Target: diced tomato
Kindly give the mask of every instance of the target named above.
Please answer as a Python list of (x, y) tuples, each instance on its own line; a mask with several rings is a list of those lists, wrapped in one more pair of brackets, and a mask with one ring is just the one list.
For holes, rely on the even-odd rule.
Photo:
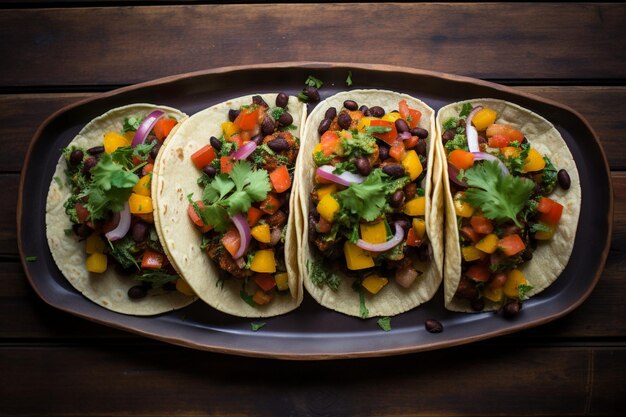
[(418, 237), (413, 227), (410, 227), (407, 236), (406, 244), (409, 246), (418, 247), (422, 244), (422, 240)]
[(220, 172), (223, 173), (230, 173), (232, 170), (234, 163), (233, 158), (230, 156), (223, 156), (221, 157), (220, 158)]
[(80, 203), (76, 203), (75, 206), (79, 223), (85, 223), (90, 214), (88, 210), (85, 206)]
[(493, 229), (493, 225), (490, 220), (483, 216), (471, 216), (470, 223), (472, 227), (477, 233), (484, 234), (488, 234), (492, 233)]
[(158, 140), (162, 142), (165, 140), (173, 128), (177, 124), (177, 120), (170, 118), (162, 118), (158, 120), (153, 129), (153, 131)]
[(381, 119), (374, 119), (370, 121), (370, 126), (374, 127), (378, 126), (392, 129), (388, 132), (384, 133), (375, 133), (372, 135), (382, 140), (391, 145), (396, 141), (398, 135), (397, 130), (394, 123), (390, 121)]
[(512, 235), (506, 236), (498, 241), (498, 246), (506, 256), (512, 256), (524, 250), (525, 246), (524, 242), (518, 234), (514, 234)]
[(269, 175), (272, 185), (274, 189), (277, 193), (281, 193), (285, 191), (291, 187), (291, 179), (287, 168), (285, 165), (281, 165), (273, 171)]
[(266, 213), (271, 214), (269, 215), (273, 214), (280, 208), (281, 204), (279, 200), (272, 194), (270, 193), (265, 200), (262, 201), (260, 205), (260, 209)]
[(239, 233), (236, 228), (231, 228), (222, 236), (221, 242), (225, 249), (233, 256), (236, 254), (239, 249), (241, 240)]
[(523, 133), (512, 126), (507, 124), (497, 124), (495, 123), (487, 127), (486, 132), (487, 137), (489, 138), (496, 135), (501, 135), (505, 137), (511, 141), (516, 141), (520, 143), (523, 141), (524, 137)]
[(494, 148), (501, 148), (508, 147), (510, 144), (510, 139), (505, 136), (498, 134), (497, 135), (491, 136), (488, 140), (488, 146)]
[(463, 170), (468, 169), (472, 167), (474, 162), (474, 155), (470, 152), (459, 149), (455, 149), (448, 156), (448, 162), (461, 171), (462, 168)]
[(334, 131), (327, 131), (321, 136), (320, 141), (322, 152), (325, 156), (329, 156), (334, 153), (335, 153), (340, 143), (339, 135)]
[(202, 169), (213, 161), (216, 155), (215, 151), (211, 145), (206, 145), (191, 155), (191, 159), (194, 164), (198, 169)]
[(549, 211), (541, 214), (540, 217), (540, 221), (546, 223), (550, 225), (554, 225), (558, 223), (562, 215), (563, 210), (564, 206), (555, 201), (551, 200), (552, 202), (551, 206)]
[(264, 291), (269, 291), (276, 286), (276, 282), (273, 275), (268, 273), (260, 273), (254, 275), (254, 280), (257, 285)]
[(408, 139), (403, 141), (405, 149), (411, 149), (417, 146), (419, 139), (417, 136), (410, 136), (412, 137)]
[(541, 197), (538, 202), (537, 211), (541, 213), (549, 213), (552, 208), (552, 207), (555, 202), (551, 199), (547, 197)]
[(263, 211), (258, 208), (254, 207), (250, 207), (248, 210), (247, 215), (247, 221), (249, 226), (251, 227), (255, 225), (263, 215)]
[(404, 99), (400, 101), (398, 106), (398, 110), (401, 116), (405, 121), (409, 118), (410, 115), (409, 111), (409, 107), (406, 101)]
[(252, 130), (256, 125), (258, 120), (259, 108), (256, 106), (249, 106), (241, 109), (239, 114), (235, 120), (234, 119), (234, 124), (240, 128), (240, 130)]
[(164, 260), (164, 255), (158, 252), (153, 251), (148, 249), (146, 249), (143, 254), (141, 265), (141, 269), (162, 269)]
[(465, 274), (468, 277), (475, 281), (482, 282), (488, 281), (490, 276), (490, 271), (486, 265), (477, 264), (469, 267)]
[(465, 226), (460, 229), (462, 235), (469, 240), (474, 243), (479, 241), (480, 240), (480, 236), (478, 234), (472, 227), (468, 226)]
[(332, 224), (327, 221), (327, 220), (320, 216), (320, 219), (317, 225), (317, 231), (320, 233), (326, 233), (330, 232), (332, 225)]
[(252, 298), (255, 303), (259, 305), (263, 305), (266, 304), (271, 301), (271, 297), (267, 294), (260, 290), (258, 290), (253, 296)]
[(142, 171), (143, 176), (147, 175), (153, 172), (154, 166), (155, 165), (151, 163), (147, 163), (147, 164), (143, 166)]
[(408, 123), (410, 128), (416, 128), (418, 125), (421, 118), (422, 114), (420, 111), (413, 109), (409, 109), (409, 119), (407, 119), (407, 123)]
[(401, 141), (395, 141), (392, 145), (389, 150), (389, 156), (390, 156), (397, 161), (401, 161), (403, 158), (405, 154), (405, 150), (404, 143)]
[[(190, 203), (188, 206), (188, 215), (192, 221), (195, 225), (201, 227), (205, 226), (204, 222), (203, 221), (194, 208), (193, 204)], [(204, 209), (205, 206), (201, 200), (199, 200), (195, 202), (199, 209)]]

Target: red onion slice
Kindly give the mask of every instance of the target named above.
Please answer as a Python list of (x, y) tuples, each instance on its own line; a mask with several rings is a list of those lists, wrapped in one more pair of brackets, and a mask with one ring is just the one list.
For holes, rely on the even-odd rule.
[(478, 134), (476, 128), (472, 124), (472, 120), (478, 111), (482, 110), (483, 106), (477, 106), (470, 112), (466, 120), (466, 127), (465, 127), (468, 146), (470, 152), (480, 152), (478, 141)]
[(468, 186), (468, 184), (458, 179), (459, 171), (457, 168), (452, 165), (452, 164), (448, 163), (448, 172), (449, 180), (453, 182), (455, 184), (465, 190)]
[(412, 135), (411, 134), (410, 132), (406, 131), (407, 132), (403, 132), (398, 135), (397, 140), (406, 140), (410, 139)]
[(397, 223), (395, 223), (395, 234), (392, 239), (383, 243), (377, 244), (370, 243), (363, 240), (359, 239), (356, 244), (361, 249), (371, 252), (383, 252), (391, 249), (399, 244), (403, 240), (404, 236), (404, 231), (402, 227)]
[(131, 216), (129, 208), (129, 203), (125, 201), (123, 210), (119, 214), (119, 221), (114, 229), (106, 233), (105, 236), (109, 241), (114, 241), (118, 240), (122, 238), (126, 235), (130, 228), (131, 220)]
[(240, 258), (247, 252), (249, 245), (251, 241), (251, 232), (248, 224), (246, 220), (240, 212), (230, 218), (232, 220), (240, 235), (240, 245), (237, 253), (232, 257), (236, 260)]
[(239, 148), (234, 154), (234, 159), (239, 160), (244, 160), (248, 158), (254, 151), (257, 147), (256, 143), (252, 141), (250, 141)]
[(497, 161), (502, 171), (503, 175), (510, 175), (509, 171), (505, 165), (500, 159), (495, 156), (488, 153), (482, 152), (473, 152), (474, 156), (475, 156), (474, 160), (484, 160)]
[(362, 176), (346, 171), (339, 175), (333, 174), (335, 167), (331, 165), (324, 165), (316, 169), (316, 174), (320, 177), (325, 179), (336, 183), (341, 185), (348, 186), (354, 183), (361, 183), (366, 179)]
[(161, 110), (155, 110), (143, 119), (133, 138), (132, 143), (133, 148), (140, 144), (144, 143), (145, 140), (150, 132), (153, 128), (157, 121), (162, 118), (165, 114), (165, 112)]

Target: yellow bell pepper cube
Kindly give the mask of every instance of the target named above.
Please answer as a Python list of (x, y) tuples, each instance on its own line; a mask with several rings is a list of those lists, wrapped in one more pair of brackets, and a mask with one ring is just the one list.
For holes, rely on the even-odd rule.
[(377, 275), (371, 275), (363, 279), (362, 285), (366, 290), (372, 294), (377, 294), (382, 288), (388, 284), (388, 279)]
[(498, 243), (498, 236), (495, 234), (490, 234), (482, 238), (477, 244), (476, 242), (475, 247), (485, 253), (492, 254), (496, 251)]
[(504, 294), (510, 298), (518, 298), (519, 292), (518, 287), (521, 285), (525, 285), (528, 283), (524, 275), (521, 271), (517, 269), (512, 269), (507, 275), (507, 279), (503, 287)]
[(127, 131), (129, 132), (125, 132), (123, 135), (128, 141), (128, 143), (132, 143), (132, 141), (136, 132), (134, 131)]
[(288, 278), (288, 274), (285, 272), (281, 272), (283, 273), (279, 273), (275, 274), (274, 278), (276, 283), (277, 289), (281, 291), (287, 290), (289, 289)]
[(323, 151), (321, 143), (319, 143), (314, 147), (313, 154), (320, 152), (324, 152)]
[(542, 155), (534, 148), (530, 148), (523, 169), (524, 172), (533, 172), (542, 170), (545, 166), (545, 161)]
[(394, 112), (396, 111), (385, 114), (382, 118), (384, 120), (389, 121), (393, 123), (395, 123), (395, 121), (401, 118), (401, 116), (399, 112)]
[(360, 118), (357, 124), (357, 130), (360, 132), (365, 132), (367, 127), (369, 127), (371, 124), (372, 117), (365, 116), (361, 118)]
[(494, 302), (498, 302), (502, 301), (503, 295), (503, 291), (502, 287), (493, 289), (488, 286), (483, 289), (482, 294), (483, 296), (489, 300)]
[(517, 148), (513, 147), (504, 147), (500, 149), (500, 151), (505, 158), (515, 158), (519, 156), (520, 152), (521, 151)]
[(496, 111), (485, 107), (477, 112), (472, 119), (472, 123), (478, 131), (482, 131), (487, 129), (487, 127), (495, 122), (497, 115)]
[(140, 195), (145, 196), (150, 196), (151, 194), (151, 181), (152, 177), (150, 172), (150, 174), (144, 176), (140, 178), (140, 179), (137, 183), (133, 188), (133, 192)]
[(335, 184), (328, 184), (330, 185), (323, 186), (317, 189), (317, 195), (319, 200), (323, 199), (325, 196), (336, 192), (337, 190), (337, 185)]
[(105, 153), (110, 154), (120, 147), (130, 146), (131, 142), (126, 137), (119, 134), (115, 132), (107, 132), (104, 136), (103, 145), (104, 143)]
[(537, 231), (534, 236), (536, 240), (548, 240), (552, 238), (556, 230), (557, 226), (558, 225), (550, 225), (541, 223), (541, 224), (549, 229), (550, 230), (544, 231)]
[(86, 253), (90, 254), (99, 253), (103, 253), (106, 245), (103, 239), (96, 233), (92, 233), (85, 241), (85, 249)]
[(86, 262), (86, 267), (88, 272), (99, 273), (104, 273), (107, 269), (107, 256), (101, 253), (93, 253), (87, 257)]
[(454, 196), (453, 202), (454, 204), (455, 212), (458, 217), (470, 217), (473, 215), (475, 208), (470, 204), (462, 200), (464, 196), (465, 192), (457, 192)]
[(418, 218), (414, 218), (412, 221), (412, 226), (415, 232), (418, 239), (423, 240), (424, 237), (426, 233), (426, 224), (424, 219)]
[(252, 260), (250, 264), (250, 270), (261, 273), (272, 273), (276, 272), (276, 264), (273, 250), (257, 250), (254, 255)]
[(259, 224), (251, 229), (251, 235), (258, 241), (262, 243), (270, 243), (271, 237), (270, 228), (268, 224)]
[(128, 201), (129, 203), (130, 212), (133, 214), (143, 214), (152, 213), (153, 211), (152, 201), (151, 197), (141, 195), (136, 193), (132, 193)]
[(480, 251), (473, 246), (467, 246), (461, 248), (462, 255), (465, 261), (469, 262), (480, 259), (483, 255)]
[(387, 230), (383, 221), (381, 221), (374, 223), (364, 223), (360, 224), (361, 237), (365, 242), (376, 244), (383, 243), (387, 241)]
[(403, 208), (404, 213), (410, 216), (421, 216), (425, 215), (425, 196), (420, 196), (414, 198), (406, 203)]
[(232, 122), (228, 121), (221, 124), (222, 132), (223, 130), (224, 137), (226, 140), (230, 140), (233, 135), (237, 133), (239, 133), (239, 128)]
[(405, 155), (402, 160), (402, 165), (412, 181), (418, 178), (421, 173), (422, 173), (423, 169), (421, 162), (417, 154), (414, 150), (410, 150), (405, 153)]
[(185, 295), (190, 296), (195, 296), (195, 292), (194, 291), (184, 279), (180, 278), (178, 278), (175, 285), (176, 289), (176, 290)]
[(317, 209), (319, 213), (324, 219), (330, 223), (332, 223), (334, 216), (338, 212), (340, 208), (339, 204), (335, 198), (330, 194), (326, 194), (320, 201), (317, 206)]
[(345, 242), (344, 247), (344, 253), (346, 260), (347, 267), (351, 270), (357, 270), (369, 268), (374, 266), (374, 261), (369, 253), (363, 250), (354, 244), (350, 242)]

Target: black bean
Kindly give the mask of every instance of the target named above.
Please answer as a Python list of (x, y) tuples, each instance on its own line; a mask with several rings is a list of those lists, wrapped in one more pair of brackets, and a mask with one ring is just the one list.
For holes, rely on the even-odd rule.
[(157, 141), (152, 148), (150, 152), (150, 156), (154, 159), (156, 159), (158, 155), (158, 153), (162, 145), (161, 142)]
[(404, 201), (404, 194), (402, 190), (397, 190), (399, 191), (394, 192), (391, 197), (389, 202), (390, 206), (394, 208), (398, 208), (401, 207)]
[(531, 247), (529, 246), (527, 246), (526, 250), (523, 251), (521, 255), (521, 257), (524, 261), (528, 261), (532, 260), (533, 256), (533, 251)]
[(393, 178), (399, 178), (405, 175), (405, 170), (402, 165), (396, 164), (387, 164), (382, 168), (383, 172)]
[(283, 108), (285, 108), (287, 107), (289, 98), (287, 94), (283, 92), (282, 92), (278, 94), (276, 98), (276, 106)]
[(261, 145), (263, 138), (262, 134), (257, 134), (251, 138), (251, 142), (252, 141), (258, 145)]
[(343, 129), (349, 129), (352, 122), (352, 120), (349, 114), (344, 112), (343, 112), (339, 114), (338, 118), (338, 122), (339, 126)]
[(280, 152), (288, 149), (289, 148), (289, 144), (288, 143), (285, 139), (281, 138), (270, 140), (267, 144), (269, 148), (276, 152)]
[(219, 152), (222, 148), (222, 142), (214, 136), (211, 136), (210, 139), (210, 144), (213, 148), (215, 150)]
[(379, 160), (381, 161), (385, 161), (389, 156), (389, 147), (381, 144), (380, 146), (379, 144)]
[(273, 120), (270, 116), (266, 116), (263, 121), (261, 127), (262, 133), (265, 135), (269, 135), (273, 133), (275, 129), (275, 124)]
[(359, 107), (359, 111), (363, 112), (365, 114), (366, 111), (367, 113), (369, 109), (368, 108), (366, 105), (362, 105)]
[(433, 333), (440, 333), (443, 331), (443, 327), (441, 323), (438, 321), (433, 319), (429, 319), (425, 321), (425, 328), (428, 332)]
[(480, 311), (484, 310), (485, 305), (484, 300), (483, 298), (477, 298), (479, 299), (472, 300), (470, 304), (471, 307), (473, 311)]
[(361, 175), (366, 176), (371, 172), (372, 168), (370, 163), (368, 159), (364, 157), (361, 157), (357, 159), (355, 163), (357, 170)]
[(418, 142), (416, 146), (416, 151), (418, 154), (419, 155), (426, 157), (427, 155), (427, 148), (426, 141), (424, 140), (418, 140)]
[(83, 164), (82, 173), (86, 175), (90, 173), (91, 169), (97, 164), (97, 161), (95, 157), (89, 157), (84, 160)]
[(147, 294), (147, 290), (141, 285), (137, 285), (132, 287), (128, 290), (128, 297), (132, 299), (137, 299), (144, 298)]
[(567, 171), (564, 169), (562, 169), (558, 171), (557, 176), (558, 183), (562, 189), (566, 190), (570, 188), (571, 184), (571, 180), (569, 175)]
[(253, 103), (264, 107), (269, 108), (269, 106), (260, 95), (256, 95), (252, 97), (252, 101)]
[(94, 147), (90, 148), (86, 151), (91, 155), (96, 155), (100, 154), (104, 152), (104, 146), (96, 146)]
[(288, 126), (292, 124), (293, 123), (293, 119), (292, 115), (288, 112), (286, 112), (286, 111), (282, 113), (278, 121), (281, 126)]
[(329, 119), (331, 120), (335, 118), (337, 114), (337, 111), (335, 107), (331, 107), (326, 110), (324, 118)]
[(92, 229), (85, 224), (73, 224), (72, 226), (73, 232), (74, 230), (75, 235), (81, 238), (86, 238), (90, 236), (93, 231)]
[(448, 129), (443, 133), (442, 138), (444, 144), (449, 141), (453, 139), (456, 134), (456, 133), (455, 129)]
[(237, 118), (240, 113), (240, 110), (236, 109), (229, 109), (228, 116), (229, 119), (232, 123)]
[(379, 106), (373, 106), (369, 108), (370, 115), (374, 117), (380, 117), (384, 116), (385, 112), (383, 108)]
[(302, 93), (312, 102), (316, 102), (320, 100), (320, 97), (319, 92), (316, 87), (309, 86), (307, 86), (303, 88)]
[(132, 237), (135, 242), (140, 243), (146, 240), (148, 232), (148, 225), (142, 221), (138, 221), (133, 225), (132, 230)]
[(202, 170), (209, 178), (213, 178), (216, 174), (217, 171), (216, 170), (211, 164), (207, 164)]
[(82, 162), (84, 155), (83, 151), (79, 149), (75, 149), (75, 150), (71, 152), (70, 156), (69, 161), (72, 166), (76, 166), (80, 164)]
[(517, 316), (520, 312), (522, 305), (520, 301), (514, 300), (515, 301), (511, 301), (504, 305), (503, 309), (503, 313), (505, 317), (510, 318)]
[(426, 139), (428, 136), (428, 131), (425, 129), (418, 127), (417, 127), (410, 129), (410, 131), (411, 135), (416, 136), (421, 139)]
[(403, 119), (397, 119), (395, 122), (395, 126), (398, 133), (409, 132), (409, 127), (405, 120)]
[(320, 123), (320, 124), (318, 128), (318, 133), (321, 135), (327, 131), (328, 131), (332, 122), (332, 120), (327, 118), (324, 118)]
[(355, 101), (351, 100), (345, 100), (343, 104), (343, 107), (349, 110), (354, 111), (358, 109), (358, 105)]

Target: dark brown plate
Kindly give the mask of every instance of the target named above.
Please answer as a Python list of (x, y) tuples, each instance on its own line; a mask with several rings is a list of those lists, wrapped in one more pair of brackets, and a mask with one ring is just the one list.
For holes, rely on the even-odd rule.
[[(67, 107), (52, 115), (38, 130), (27, 153), (21, 180), (18, 208), (18, 236), (23, 265), (31, 285), (43, 300), (52, 306), (93, 321), (171, 343), (201, 349), (241, 355), (293, 359), (321, 359), (392, 355), (447, 347), (510, 333), (551, 321), (568, 313), (582, 303), (595, 287), (604, 266), (611, 238), (613, 202), (609, 171), (604, 153), (593, 130), (578, 113), (557, 103), (495, 84), (473, 79), (406, 68), (353, 64), (288, 63), (247, 67), (232, 67), (181, 75), (119, 89)], [(230, 98), (247, 94), (278, 91), (297, 95), (309, 74), (325, 81), (321, 92), (322, 98), (350, 88), (382, 88), (407, 93), (423, 100), (436, 109), (448, 103), (470, 98), (491, 97), (510, 101), (532, 110), (550, 120), (563, 136), (574, 156), (580, 175), (582, 191), (582, 205), (574, 249), (569, 263), (559, 279), (545, 291), (525, 303), (521, 314), (511, 321), (493, 313), (465, 314), (448, 312), (444, 309), (441, 289), (431, 301), (409, 312), (393, 317), (391, 332), (384, 332), (378, 327), (376, 318), (361, 320), (324, 309), (307, 296), (299, 309), (283, 316), (258, 321), (224, 315), (199, 302), (179, 311), (147, 318), (117, 314), (92, 303), (72, 288), (56, 267), (46, 243), (44, 218), (46, 194), (61, 150), (88, 121), (112, 108), (136, 102), (147, 102), (172, 106), (190, 114)], [(438, 319), (445, 328), (444, 333), (430, 334), (424, 328), (425, 319)], [(259, 332), (251, 331), (252, 321), (267, 323)], [(352, 72), (353, 86), (346, 85), (348, 70)], [(36, 262), (25, 262), (26, 255), (38, 257)]]

